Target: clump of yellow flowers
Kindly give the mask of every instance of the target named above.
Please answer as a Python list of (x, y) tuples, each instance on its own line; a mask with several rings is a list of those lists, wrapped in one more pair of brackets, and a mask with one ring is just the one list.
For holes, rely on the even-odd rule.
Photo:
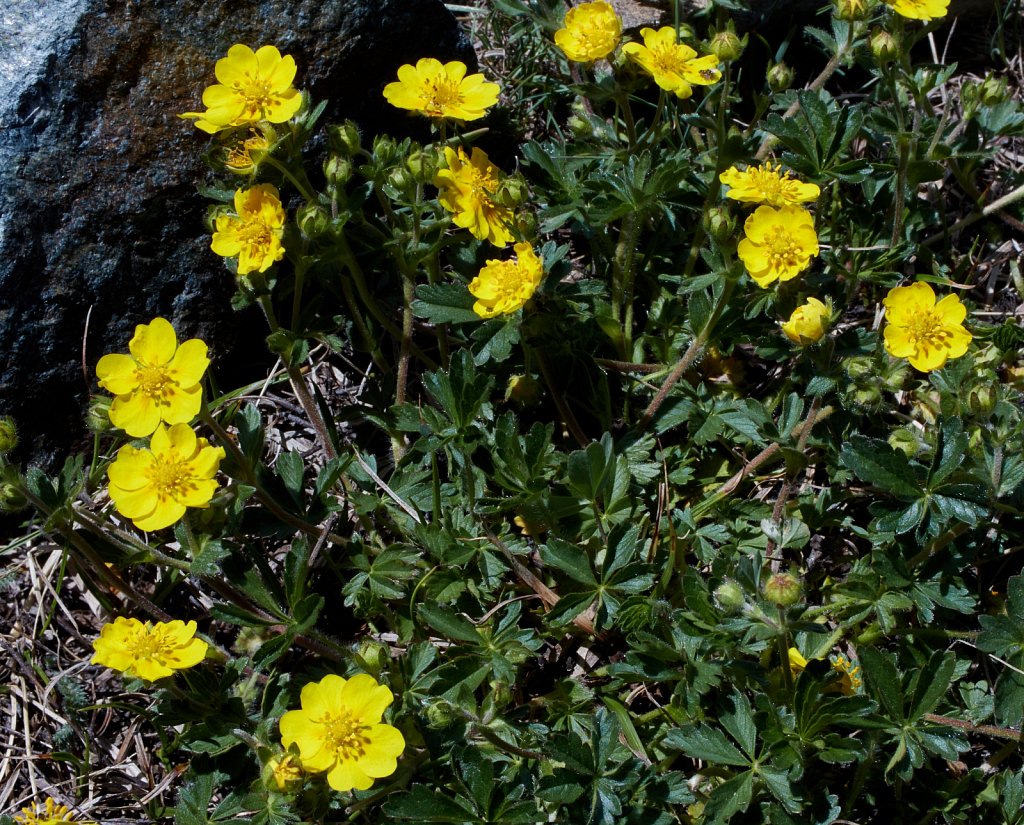
[(267, 45), (255, 51), (243, 44), (235, 44), (230, 48), (226, 57), (217, 61), (214, 69), (218, 84), (207, 87), (202, 97), (206, 112), (185, 112), (180, 117), (194, 120), (199, 129), (212, 134), (220, 131), (265, 121), (272, 123), (282, 123), (291, 119), (302, 106), (302, 96), (292, 85), (296, 72), (296, 64), (291, 56), (282, 56), (276, 47)]
[(381, 721), (384, 712), (394, 699), (392, 692), (367, 674), (357, 674), (348, 679), (331, 673), (318, 682), (306, 684), (301, 691), (300, 709), (286, 712), (280, 720), (282, 746), (286, 749), (296, 748), (302, 768), (312, 772), (326, 772), (327, 783), (336, 791), (364, 790), (370, 787), (375, 779), (391, 775), (397, 769), (397, 759), (405, 749), (405, 740), (398, 729)]
[(497, 102), (500, 88), (497, 84), (487, 81), (483, 74), (477, 73), (467, 76), (467, 65), (459, 61), (453, 61), (443, 64), (435, 58), (420, 58), (415, 65), (405, 64), (398, 69), (398, 81), (387, 84), (383, 92), (384, 96), (393, 106), (418, 112), (430, 118), (469, 121), (480, 119), (486, 114), (486, 110)]
[(197, 626), (193, 620), (187, 623), (177, 620), (167, 622), (145, 623), (133, 618), (119, 617), (103, 626), (99, 637), (93, 642), (95, 653), (90, 661), (150, 682), (172, 675), (175, 671), (193, 667), (204, 659), (209, 647), (207, 643), (195, 637)]
[(926, 372), (941, 368), (949, 359), (965, 355), (973, 336), (963, 325), (966, 315), (966, 309), (955, 294), (947, 295), (936, 303), (936, 296), (931, 286), (924, 282), (917, 282), (908, 286), (893, 288), (884, 300), (887, 322), (883, 335), (886, 351), (895, 357), (908, 359), (909, 363), (917, 369)]
[(621, 39), (622, 23), (614, 9), (609, 3), (599, 0), (595, 2), (585, 2), (568, 10), (564, 18), (563, 27), (554, 33), (554, 41), (570, 61), (588, 63), (608, 57), (615, 49)]

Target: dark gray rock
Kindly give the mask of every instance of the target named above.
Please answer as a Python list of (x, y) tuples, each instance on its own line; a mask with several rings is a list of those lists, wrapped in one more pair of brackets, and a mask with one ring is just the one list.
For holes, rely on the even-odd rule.
[(207, 203), (195, 190), (207, 174), (200, 157), (210, 138), (175, 114), (199, 109), (202, 90), (214, 81), (213, 65), (234, 43), (271, 44), (295, 58), (300, 70), (295, 84), (330, 102), (324, 123), (353, 117), (371, 131), (381, 128), (400, 133), (411, 120), (385, 103), (380, 92), (400, 64), (428, 56), (477, 64), (468, 42), (440, 0), (271, 0), (216, 3), (193, 0), (8, 0), (0, 31), (0, 297), (0, 411), (15, 416), (23, 440), (17, 458), (50, 467), (84, 438), (83, 407), (96, 382), (91, 370), (102, 353), (124, 349), (134, 325), (161, 314), (174, 322), (181, 337), (202, 337), (210, 343), (217, 365), (235, 365), (263, 334), (261, 319), (233, 313), (228, 304), (235, 285), (210, 247), (202, 219)]

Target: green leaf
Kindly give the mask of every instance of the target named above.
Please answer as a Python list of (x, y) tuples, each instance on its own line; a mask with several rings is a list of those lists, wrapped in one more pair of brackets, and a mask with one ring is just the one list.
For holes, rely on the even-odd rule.
[(742, 767), (750, 766), (750, 762), (727, 738), (719, 729), (705, 726), (690, 726), (669, 731), (664, 740), (665, 746), (679, 750), (691, 757), (709, 762)]
[(227, 779), (228, 775), (215, 771), (201, 775), (183, 787), (179, 793), (178, 800), (174, 809), (174, 819), (175, 825), (207, 825), (215, 821), (208, 818), (208, 812), (213, 794), (219, 783)]
[(605, 433), (600, 441), (591, 443), (586, 449), (572, 452), (568, 458), (567, 465), (568, 483), (573, 490), (588, 501), (595, 502), (601, 499), (607, 477), (614, 468), (613, 447), (610, 434)]
[(444, 635), (448, 638), (477, 644), (481, 643), (482, 639), (479, 633), (472, 623), (445, 606), (423, 603), (418, 606), (417, 611), (418, 616), (430, 626)]
[(913, 721), (932, 711), (948, 690), (954, 672), (956, 661), (955, 655), (950, 652), (936, 651), (926, 666), (916, 673), (916, 681), (910, 701), (909, 719)]
[(920, 479), (904, 453), (893, 448), (887, 442), (858, 435), (854, 435), (847, 444), (844, 444), (840, 456), (840, 461), (861, 479), (885, 491), (907, 500), (913, 500), (921, 496), (923, 492)]
[(753, 719), (749, 702), (744, 694), (735, 691), (730, 699), (732, 703), (732, 710), (720, 714), (720, 721), (729, 733), (739, 744), (748, 757), (752, 760), (756, 757), (756, 727)]
[(301, 506), (303, 502), (304, 476), (305, 465), (301, 455), (296, 451), (289, 450), (281, 453), (276, 460), (274, 467), (286, 489), (296, 504)]
[(903, 708), (904, 704), (902, 684), (894, 659), (890, 654), (872, 647), (865, 647), (859, 651), (861, 668), (869, 694), (882, 705), (892, 722), (902, 722), (905, 718)]
[(476, 300), (464, 284), (438, 284), (434, 285), (422, 285), (416, 288), (416, 300), (411, 304), (414, 314), (435, 324), (446, 323), (457, 323), (478, 322), (482, 319), (472, 309)]
[(472, 811), (445, 795), (440, 791), (431, 789), (423, 785), (415, 785), (406, 793), (388, 799), (383, 808), (384, 814), (389, 817), (425, 822), (448, 823), (471, 823), (477, 821)]
[(576, 582), (596, 589), (598, 582), (592, 570), (589, 555), (586, 551), (553, 536), (540, 548), (540, 555), (543, 562), (563, 572)]

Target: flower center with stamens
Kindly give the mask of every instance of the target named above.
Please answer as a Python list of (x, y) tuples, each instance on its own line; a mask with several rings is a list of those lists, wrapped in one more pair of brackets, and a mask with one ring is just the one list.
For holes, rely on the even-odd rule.
[(163, 501), (170, 499), (180, 499), (190, 490), (194, 488), (191, 472), (187, 462), (171, 460), (163, 460), (155, 455), (155, 460), (148, 472), (149, 481), (155, 487), (159, 499)]
[(439, 77), (426, 82), (426, 93), (427, 105), (424, 111), (433, 116), (444, 116), (448, 109), (455, 105), (459, 105), (463, 102), (459, 84), (446, 77)]
[(801, 248), (794, 238), (784, 227), (776, 226), (767, 233), (764, 244), (767, 248), (767, 253), (773, 269), (785, 269), (800, 266)]
[(151, 658), (161, 653), (164, 647), (164, 640), (160, 634), (147, 624), (140, 629), (127, 644), (129, 651), (135, 659), (142, 659)]
[(655, 71), (659, 73), (670, 74), (676, 74), (681, 73), (687, 61), (680, 56), (676, 47), (656, 47), (651, 49), (652, 61)]
[(245, 80), (235, 84), (234, 89), (245, 101), (245, 115), (250, 119), (263, 118), (267, 109), (272, 105), (274, 101), (269, 82), (263, 78), (246, 75)]
[(336, 752), (340, 760), (346, 760), (361, 757), (365, 754), (365, 750), (370, 741), (365, 732), (370, 728), (351, 716), (344, 708), (341, 712), (327, 714), (322, 723), (325, 729), (325, 737), (329, 750)]
[(243, 222), (238, 232), (238, 239), (244, 245), (257, 248), (261, 254), (266, 254), (273, 240), (273, 235), (269, 226), (260, 219), (251, 219)]
[(135, 376), (138, 382), (138, 390), (158, 403), (167, 404), (170, 393), (170, 388), (175, 384), (173, 379), (164, 365), (155, 366), (141, 365), (136, 368)]
[(931, 310), (923, 310), (915, 314), (906, 324), (909, 338), (914, 342), (916, 346), (923, 349), (934, 348), (940, 348), (947, 346), (952, 337), (950, 333), (944, 326), (942, 317), (937, 313)]

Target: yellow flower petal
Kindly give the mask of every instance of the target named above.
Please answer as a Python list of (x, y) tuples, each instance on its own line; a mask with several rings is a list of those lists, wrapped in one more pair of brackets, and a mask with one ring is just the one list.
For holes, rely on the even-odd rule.
[(153, 366), (165, 364), (172, 359), (177, 347), (176, 335), (172, 325), (164, 318), (155, 318), (148, 325), (144, 324), (137, 325), (134, 336), (129, 343), (129, 350), (133, 358), (138, 362)]
[(136, 373), (136, 363), (134, 359), (126, 354), (112, 353), (102, 356), (96, 366), (97, 375), (100, 386), (115, 395), (130, 393), (138, 387), (138, 379)]

